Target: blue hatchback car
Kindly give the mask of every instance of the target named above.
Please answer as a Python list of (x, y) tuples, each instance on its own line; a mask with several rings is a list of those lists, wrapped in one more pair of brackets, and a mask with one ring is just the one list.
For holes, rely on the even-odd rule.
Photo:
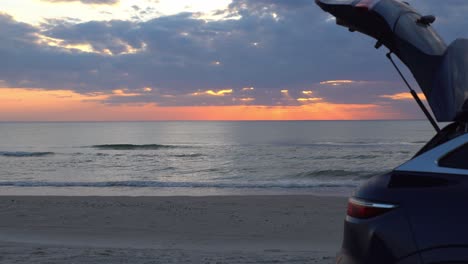
[[(413, 158), (387, 174), (374, 177), (361, 186), (349, 200), (342, 247), (337, 259), (337, 264), (355, 264), (359, 263), (380, 264), (390, 263), (407, 264), (418, 264), (468, 263), (468, 84), (468, 39), (458, 39), (448, 46), (430, 25), (437, 19), (431, 15), (421, 15), (406, 2), (395, 0), (316, 0), (317, 4), (325, 11), (336, 17), (337, 24), (346, 27), (352, 32), (360, 32), (375, 38), (376, 42), (375, 48), (386, 47), (390, 52), (386, 55), (396, 67), (392, 55), (396, 56), (408, 67), (424, 93), (435, 118), (425, 108), (398, 68), (397, 69), (405, 81), (414, 97), (436, 129), (437, 133)], [(440, 130), (435, 121), (451, 123)]]

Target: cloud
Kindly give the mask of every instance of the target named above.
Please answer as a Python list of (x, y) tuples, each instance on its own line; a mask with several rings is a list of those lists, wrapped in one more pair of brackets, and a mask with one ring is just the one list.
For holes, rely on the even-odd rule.
[(120, 0), (40, 0), (45, 2), (60, 3), (66, 3), (75, 2), (79, 2), (83, 4), (87, 4), (106, 5), (111, 5), (116, 4), (120, 2)]
[(323, 81), (319, 83), (322, 85), (331, 85), (336, 86), (346, 84), (352, 84), (357, 82), (358, 81), (348, 80), (330, 80), (328, 81)]
[[(414, 100), (414, 99), (411, 93), (407, 92), (403, 92), (403, 93), (392, 94), (388, 95), (382, 95), (379, 97), (386, 98), (394, 100)], [(422, 100), (426, 100), (426, 98), (424, 94), (422, 93), (418, 93), (418, 97)]]
[(200, 91), (190, 94), (193, 96), (207, 96), (205, 95), (212, 96), (222, 96), (229, 95), (233, 93), (233, 90), (231, 89), (222, 89), (224, 90), (213, 91), (215, 90)]
[(114, 96), (131, 97), (140, 96), (143, 94), (139, 93), (132, 93), (127, 91), (129, 90), (125, 89), (116, 89), (112, 91), (112, 92)]
[(306, 98), (299, 98), (296, 100), (302, 103), (308, 103), (322, 101), (323, 99), (324, 98), (314, 97), (310, 97)]
[[(0, 77), (3, 86), (57, 90), (67, 89), (79, 94), (102, 93), (110, 95), (103, 101), (108, 104), (143, 103), (153, 103), (162, 106), (235, 105), (247, 102), (267, 106), (295, 106), (320, 103), (338, 104), (369, 105), (385, 102), (400, 107), (412, 107), (409, 102), (392, 102), (381, 95), (391, 95), (405, 92), (405, 88), (386, 59), (384, 50), (374, 51), (374, 40), (359, 33), (351, 34), (345, 29), (328, 22), (329, 16), (321, 10), (310, 0), (234, 0), (228, 9), (219, 11), (226, 19), (209, 21), (198, 14), (184, 13), (143, 21), (129, 21), (119, 20), (80, 22), (63, 19), (48, 20), (38, 27), (18, 22), (6, 14), (0, 14), (0, 58)], [(447, 40), (465, 36), (468, 23), (464, 19), (468, 6), (465, 1), (431, 1), (414, 0), (412, 4), (425, 11), (434, 11), (438, 17), (435, 25)], [(226, 87), (232, 88), (232, 93), (214, 96)], [(120, 96), (114, 93), (115, 89), (134, 96)], [(118, 1), (80, 1), (90, 3), (112, 3)], [(205, 96), (189, 96), (200, 92)], [(143, 91), (148, 86), (152, 91)], [(310, 90), (313, 94), (302, 93)], [(287, 95), (280, 90), (288, 90)]]
[(243, 98), (238, 99), (242, 102), (251, 102), (255, 101), (255, 98), (250, 97), (247, 97)]
[[(245, 5), (242, 11), (243, 17), (237, 20), (206, 21), (194, 18), (192, 13), (186, 13), (154, 19), (144, 22), (118, 21), (71, 23), (67, 21), (50, 21), (35, 30), (43, 36), (55, 40), (55, 47), (43, 44), (32, 47), (31, 52), (38, 53), (35, 57), (48, 56), (47, 64), (33, 69), (18, 69), (25, 79), (36, 87), (50, 88), (66, 86), (79, 92), (93, 90), (111, 90), (122, 86), (132, 90), (147, 86), (180, 91), (187, 93), (203, 89), (217, 89), (228, 86), (238, 89), (255, 86), (257, 90), (290, 88), (295, 89), (317, 82), (330, 73), (317, 65), (317, 60), (328, 60), (322, 52), (309, 48), (317, 42), (316, 32), (320, 27), (319, 11), (312, 2), (307, 4), (305, 10), (300, 9), (306, 2), (291, 4), (286, 1), (273, 2), (236, 1), (228, 11), (232, 12)], [(49, 72), (58, 71), (54, 78), (36, 78), (41, 74), (34, 72), (46, 70)], [(8, 81), (11, 86), (24, 86), (18, 81), (10, 77)], [(271, 16), (271, 12), (277, 13), (281, 20), (281, 24)], [(329, 41), (319, 39), (323, 47)], [(88, 54), (83, 53), (85, 46)], [(305, 23), (313, 26), (304, 27)], [(251, 43), (258, 43), (257, 47)], [(34, 61), (37, 67), (38, 61)]]

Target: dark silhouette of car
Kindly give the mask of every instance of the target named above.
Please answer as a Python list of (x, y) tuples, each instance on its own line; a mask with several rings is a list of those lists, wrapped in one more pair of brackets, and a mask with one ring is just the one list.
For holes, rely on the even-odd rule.
[[(406, 2), (394, 0), (316, 0), (317, 4), (325, 11), (336, 17), (337, 24), (348, 28), (351, 32), (358, 31), (376, 39), (376, 48), (384, 46), (389, 49), (388, 58), (392, 60), (392, 53), (396, 56), (408, 67), (424, 93), (436, 120), (440, 122), (451, 122), (444, 129), (439, 130), (430, 113), (420, 104), (437, 131), (436, 135), (410, 160), (387, 174), (374, 177), (361, 185), (349, 200), (347, 214), (345, 221), (342, 248), (337, 257), (337, 264), (371, 263), (376, 264), (396, 263), (401, 264), (425, 263), (429, 264), (468, 263), (468, 102), (468, 40), (459, 39), (447, 46), (431, 26), (436, 18), (430, 15), (421, 15)], [(419, 100), (414, 90), (410, 87), (413, 96)]]

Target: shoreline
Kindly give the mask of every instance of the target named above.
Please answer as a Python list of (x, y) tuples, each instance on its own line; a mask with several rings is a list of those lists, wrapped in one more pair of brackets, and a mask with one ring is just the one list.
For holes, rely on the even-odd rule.
[(254, 196), (197, 196), (108, 197), (86, 196), (0, 196), (0, 216), (2, 220), (0, 228), (0, 260), (6, 263), (22, 260), (26, 263), (60, 263), (74, 261), (81, 263), (119, 262), (123, 258), (132, 259), (132, 263), (144, 263), (149, 260), (159, 263), (299, 263), (314, 261), (318, 263), (332, 263), (341, 243), (342, 224), (347, 200), (343, 197), (332, 197), (308, 195), (256, 195)]
[[(7, 196), (53, 196), (76, 197), (168, 197), (187, 196), (191, 197), (232, 196), (302, 196), (306, 195), (331, 197), (347, 197), (351, 196), (355, 189), (350, 187), (325, 187), (303, 188), (205, 188), (199, 187), (195, 188), (185, 187), (139, 187), (137, 188), (129, 187), (44, 187), (38, 186), (34, 187), (0, 186), (0, 197)], [(17, 195), (19, 193), (22, 195)]]

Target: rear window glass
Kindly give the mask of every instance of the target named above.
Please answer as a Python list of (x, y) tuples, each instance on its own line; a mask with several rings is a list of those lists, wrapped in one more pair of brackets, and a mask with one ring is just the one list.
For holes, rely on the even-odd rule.
[(444, 167), (462, 169), (468, 169), (468, 144), (466, 144), (453, 151), (441, 159), (438, 163), (439, 166)]

